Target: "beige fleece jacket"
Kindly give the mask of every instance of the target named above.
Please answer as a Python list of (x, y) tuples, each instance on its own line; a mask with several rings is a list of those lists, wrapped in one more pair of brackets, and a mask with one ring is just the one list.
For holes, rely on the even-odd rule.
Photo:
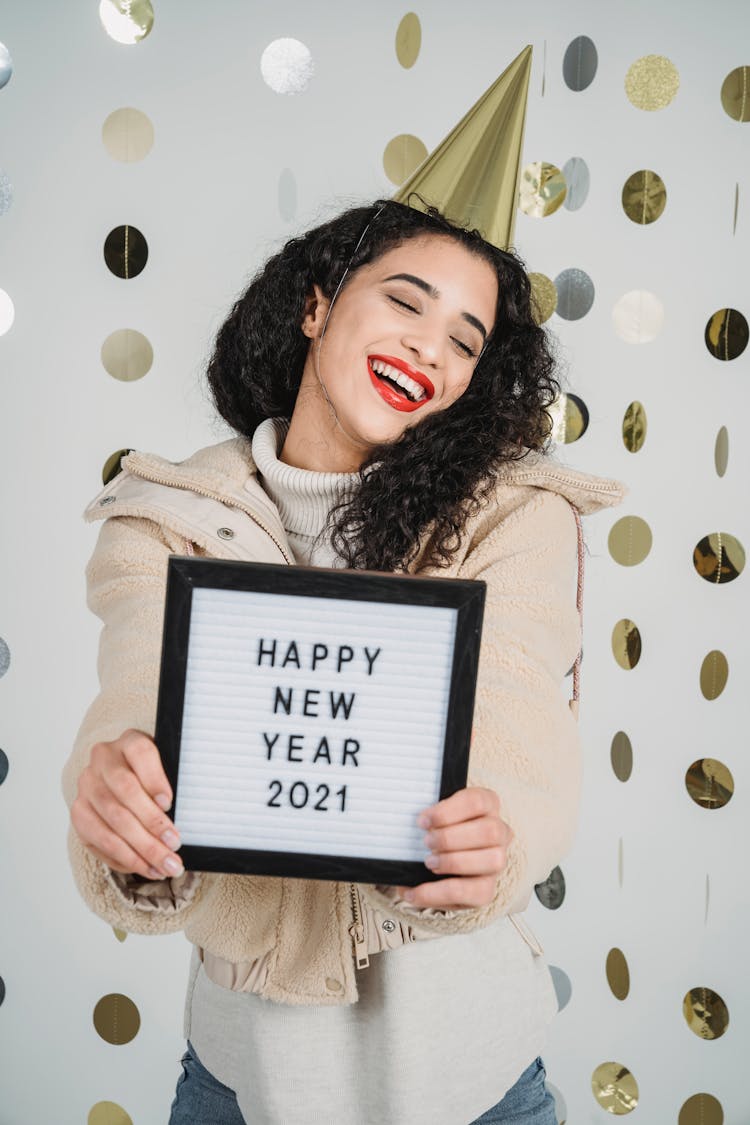
[[(487, 591), (468, 784), (496, 789), (514, 837), (491, 904), (481, 908), (456, 911), (421, 910), (396, 902), (390, 889), (358, 884), (361, 900), (370, 911), (384, 912), (419, 939), (466, 931), (525, 908), (534, 885), (543, 880), (571, 847), (578, 813), (581, 762), (577, 727), (562, 682), (579, 653), (581, 634), (575, 598), (577, 532), (572, 503), (583, 516), (620, 502), (625, 489), (617, 482), (569, 470), (548, 457), (533, 455), (505, 466), (490, 503), (469, 521), (450, 569), (420, 566), (430, 544), (427, 537), (412, 570), (424, 574), (486, 581)], [(94, 742), (114, 739), (130, 726), (154, 734), (167, 559), (190, 549), (213, 557), (289, 563), (293, 560), (278, 513), (258, 482), (248, 441), (236, 438), (201, 450), (179, 465), (150, 454), (131, 453), (123, 462), (123, 471), (88, 505), (87, 520), (105, 519), (87, 569), (88, 605), (103, 620), (98, 663), (101, 690), (86, 713), (63, 775), (63, 792), (70, 807)], [(111, 925), (132, 932), (157, 934), (183, 929), (189, 940), (215, 956), (237, 964), (265, 959), (268, 969), (260, 994), (275, 1001), (296, 1004), (342, 1004), (357, 1000), (357, 984), (350, 929), (352, 920), (351, 885), (332, 882), (190, 872), (143, 887), (137, 896), (126, 895), (107, 867), (88, 852), (71, 826), (68, 846), (75, 880), (87, 905)]]

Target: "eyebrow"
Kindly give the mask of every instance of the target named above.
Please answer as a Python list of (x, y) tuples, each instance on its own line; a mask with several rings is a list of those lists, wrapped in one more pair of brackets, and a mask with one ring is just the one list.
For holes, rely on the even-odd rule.
[[(433, 299), (438, 299), (440, 295), (439, 291), (423, 279), (417, 276), (406, 273), (399, 273), (385, 278), (386, 281), (397, 280), (405, 280), (415, 285)], [(461, 313), (462, 318), (477, 329), (481, 334), (485, 341), (487, 338), (487, 331), (481, 321), (476, 317), (465, 311)]]

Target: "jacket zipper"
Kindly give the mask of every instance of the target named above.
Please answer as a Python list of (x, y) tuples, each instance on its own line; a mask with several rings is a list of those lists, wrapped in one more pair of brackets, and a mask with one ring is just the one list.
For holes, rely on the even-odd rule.
[(363, 915), (359, 893), (355, 884), (351, 882), (350, 889), (353, 921), (349, 928), (349, 932), (353, 940), (354, 954), (357, 969), (369, 967), (369, 961)]
[[(222, 503), (226, 504), (226, 500), (218, 494), (191, 484), (183, 484), (143, 471), (140, 467), (136, 469), (129, 468), (128, 471), (142, 478), (164, 486), (180, 488), (186, 491), (191, 491)], [(232, 499), (231, 505), (246, 513), (260, 529), (264, 531), (276, 546), (289, 565), (294, 564), (278, 540), (263, 522), (246, 506)]]

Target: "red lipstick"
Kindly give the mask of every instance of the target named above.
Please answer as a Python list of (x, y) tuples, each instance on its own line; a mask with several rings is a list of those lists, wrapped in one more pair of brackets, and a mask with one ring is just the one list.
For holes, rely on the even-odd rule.
[[(426, 375), (409, 364), (404, 360), (397, 357), (382, 355), (370, 355), (368, 359), (368, 371), (374, 387), (385, 401), (393, 408), (401, 411), (412, 412), (424, 405), (434, 396), (435, 391), (434, 386)], [(424, 389), (425, 393), (423, 397), (417, 401), (413, 401), (402, 388), (396, 386), (386, 378), (378, 376), (371, 365), (373, 361), (379, 361), (399, 371)]]

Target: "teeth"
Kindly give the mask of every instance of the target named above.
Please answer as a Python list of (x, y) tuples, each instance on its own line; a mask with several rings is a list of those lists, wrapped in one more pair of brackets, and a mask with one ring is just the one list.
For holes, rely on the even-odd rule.
[(404, 373), (381, 360), (370, 360), (372, 368), (377, 374), (390, 380), (403, 388), (414, 401), (421, 401), (426, 395), (425, 389), (419, 384)]

